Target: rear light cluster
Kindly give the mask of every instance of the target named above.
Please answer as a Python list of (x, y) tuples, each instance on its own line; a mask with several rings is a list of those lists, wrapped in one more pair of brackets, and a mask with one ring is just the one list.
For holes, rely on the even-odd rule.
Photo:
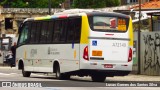
[(84, 48), (83, 57), (85, 60), (89, 60), (88, 51), (88, 46), (87, 46)]
[(132, 49), (130, 47), (129, 51), (128, 62), (131, 62), (132, 60)]

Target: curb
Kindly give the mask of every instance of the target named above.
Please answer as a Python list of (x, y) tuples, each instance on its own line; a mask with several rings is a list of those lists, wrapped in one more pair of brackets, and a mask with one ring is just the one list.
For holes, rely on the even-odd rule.
[(1, 62), (0, 67), (2, 66), (3, 67), (10, 67), (10, 65), (6, 64), (2, 64)]

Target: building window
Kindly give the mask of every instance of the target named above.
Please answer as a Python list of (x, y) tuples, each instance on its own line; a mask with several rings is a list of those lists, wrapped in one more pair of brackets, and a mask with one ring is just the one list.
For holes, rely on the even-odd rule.
[(128, 5), (129, 4), (133, 4), (138, 3), (138, 0), (127, 0)]
[(153, 23), (153, 31), (160, 31), (160, 20), (154, 20)]
[(9, 29), (13, 29), (13, 18), (5, 18), (5, 30)]

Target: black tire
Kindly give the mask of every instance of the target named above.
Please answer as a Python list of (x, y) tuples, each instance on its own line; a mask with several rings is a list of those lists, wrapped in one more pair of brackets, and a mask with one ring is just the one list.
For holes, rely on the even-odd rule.
[(22, 73), (23, 77), (30, 77), (31, 73), (32, 72), (25, 71), (24, 68), (24, 64), (22, 68)]
[(60, 72), (60, 68), (59, 65), (57, 65), (56, 70), (56, 78), (60, 80), (69, 80), (70, 79), (70, 75), (66, 74)]
[(91, 77), (93, 82), (104, 82), (106, 78), (106, 76), (102, 75), (92, 75)]

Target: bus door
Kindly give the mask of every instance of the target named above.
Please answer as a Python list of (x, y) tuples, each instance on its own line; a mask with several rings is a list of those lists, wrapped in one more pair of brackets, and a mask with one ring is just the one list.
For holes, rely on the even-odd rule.
[[(89, 38), (90, 42), (89, 48), (90, 46), (90, 53), (89, 51), (90, 56), (89, 60), (97, 60), (101, 61), (105, 63), (127, 63), (128, 59), (128, 54), (130, 49), (129, 46), (129, 40), (130, 42), (128, 26), (129, 26), (129, 17), (123, 18), (125, 17), (119, 17), (97, 16), (93, 16), (91, 22), (89, 22), (94, 24), (92, 25), (90, 25), (92, 30), (91, 30)], [(107, 66), (105, 67), (109, 67), (111, 66)]]

